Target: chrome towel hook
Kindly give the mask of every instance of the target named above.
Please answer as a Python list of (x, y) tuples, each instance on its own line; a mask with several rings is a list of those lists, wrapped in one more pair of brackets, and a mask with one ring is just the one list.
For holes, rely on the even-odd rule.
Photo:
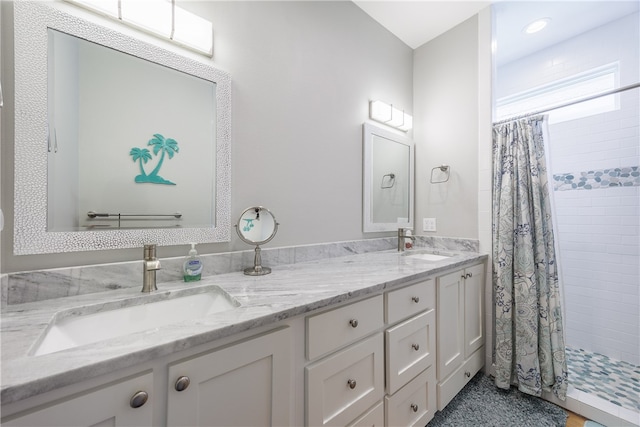
[[(448, 181), (450, 177), (450, 166), (446, 165), (442, 164), (444, 165), (434, 167), (431, 171), (430, 183), (432, 184), (443, 183)], [(438, 180), (434, 181), (434, 171), (438, 168), (441, 172), (445, 173), (445, 178), (442, 180)]]

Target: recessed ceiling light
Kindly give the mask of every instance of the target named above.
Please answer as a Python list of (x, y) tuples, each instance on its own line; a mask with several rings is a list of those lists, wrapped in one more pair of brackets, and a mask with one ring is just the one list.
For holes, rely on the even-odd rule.
[(543, 18), (532, 22), (526, 26), (522, 31), (528, 34), (532, 34), (540, 31), (543, 29), (550, 23), (551, 19), (549, 18)]

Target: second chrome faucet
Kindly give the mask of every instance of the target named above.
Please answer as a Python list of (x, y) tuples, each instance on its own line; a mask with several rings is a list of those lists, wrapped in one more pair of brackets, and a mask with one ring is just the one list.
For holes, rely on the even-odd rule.
[(398, 250), (399, 252), (403, 252), (405, 248), (405, 239), (409, 239), (413, 242), (415, 241), (415, 237), (411, 235), (406, 235), (406, 231), (410, 229), (402, 228), (398, 228)]
[(149, 293), (157, 290), (156, 281), (156, 273), (161, 267), (160, 260), (156, 258), (156, 244), (148, 244), (144, 246), (143, 275), (143, 282), (142, 293)]

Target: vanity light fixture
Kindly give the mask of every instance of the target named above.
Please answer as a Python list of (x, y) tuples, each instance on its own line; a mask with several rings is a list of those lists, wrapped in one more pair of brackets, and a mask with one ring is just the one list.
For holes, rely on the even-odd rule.
[(412, 128), (412, 116), (398, 109), (393, 106), (380, 101), (370, 101), (370, 117), (371, 119), (406, 132)]
[(149, 33), (174, 42), (197, 52), (211, 57), (213, 53), (213, 30), (211, 22), (203, 18), (176, 6), (175, 0), (65, 0), (67, 1)]

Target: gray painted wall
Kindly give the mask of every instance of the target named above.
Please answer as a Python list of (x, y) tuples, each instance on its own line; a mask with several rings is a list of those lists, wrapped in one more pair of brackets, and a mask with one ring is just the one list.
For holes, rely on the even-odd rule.
[[(414, 51), (414, 139), (416, 147), (416, 233), (449, 237), (478, 238), (478, 96), (478, 17), (474, 16)], [(450, 165), (450, 180), (441, 184), (430, 184), (431, 169), (442, 164)], [(423, 232), (422, 221), (424, 217), (436, 218), (437, 232)]]
[[(259, 204), (270, 208), (281, 224), (278, 234), (268, 247), (298, 245), (376, 237), (393, 234), (362, 234), (362, 123), (368, 119), (368, 100), (378, 99), (410, 109), (413, 103), (413, 51), (351, 2), (236, 2), (184, 1), (180, 5), (212, 21), (214, 28), (214, 56), (212, 64), (230, 73), (233, 81), (232, 218), (237, 218), (246, 207)], [(7, 220), (2, 236), (2, 271), (6, 272), (141, 259), (143, 249), (26, 256), (12, 256), (13, 220), (12, 108), (3, 108), (2, 151), (2, 207)], [(8, 2), (2, 2), (4, 21), (2, 27), (3, 83), (12, 78), (11, 19), (7, 16)], [(199, 245), (200, 253), (208, 253), (250, 249), (234, 235), (231, 243)], [(187, 254), (187, 245), (159, 248), (160, 258)], [(448, 161), (460, 172), (464, 169), (448, 156), (441, 160), (434, 153), (428, 163)], [(471, 229), (456, 233), (438, 233), (443, 235), (475, 237)], [(441, 78), (438, 73), (419, 78), (422, 85), (432, 78)], [(145, 38), (166, 48), (178, 49), (153, 38)], [(463, 191), (475, 191), (465, 179)], [(470, 218), (468, 211), (460, 220)], [(437, 68), (449, 75), (449, 69)], [(427, 68), (426, 61), (419, 69)]]

